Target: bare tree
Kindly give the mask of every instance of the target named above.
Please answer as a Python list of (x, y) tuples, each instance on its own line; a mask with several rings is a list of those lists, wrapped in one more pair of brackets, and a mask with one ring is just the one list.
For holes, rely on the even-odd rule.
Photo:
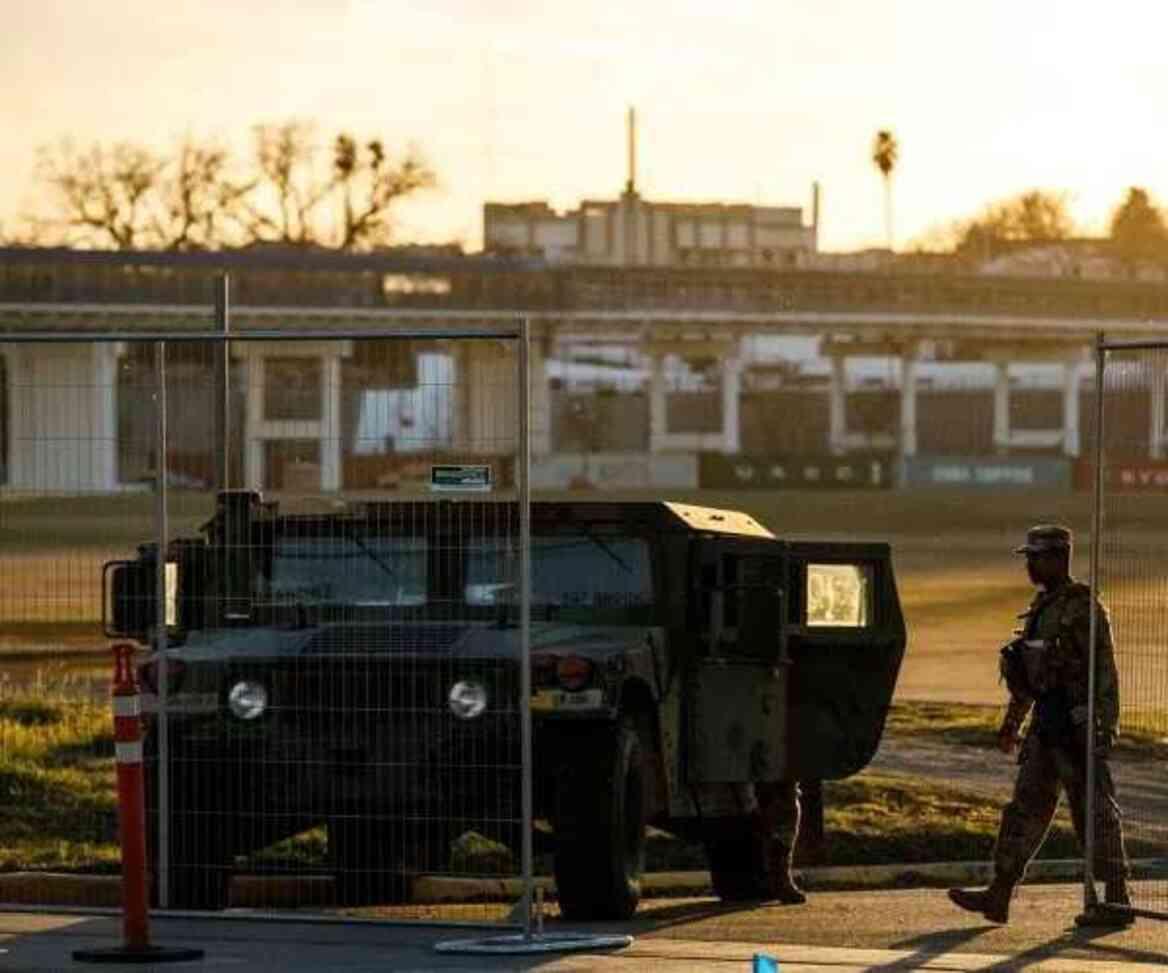
[(314, 128), (311, 124), (299, 121), (288, 121), (280, 124), (261, 124), (254, 127), (254, 160), (257, 170), (256, 190), (245, 201), (244, 229), (248, 242), (275, 242), (295, 245), (316, 244), (321, 242), (314, 233), (314, 211), (332, 187), (320, 178), (313, 163), (316, 155)]
[(255, 128), (255, 156), (260, 182), (247, 201), (246, 232), (252, 241), (335, 247), (341, 249), (365, 249), (387, 243), (391, 235), (390, 209), (400, 198), (435, 184), (435, 175), (414, 149), (395, 162), (391, 162), (381, 141), (375, 138), (362, 145), (351, 134), (340, 132), (333, 141), (331, 165), (327, 170), (321, 163), (321, 149), (316, 140), (314, 126), (301, 122), (288, 122), (277, 125), (262, 125)]
[(59, 235), (64, 244), (127, 249), (152, 245), (152, 197), (166, 164), (165, 160), (147, 147), (127, 142), (116, 143), (111, 148), (96, 144), (79, 152), (71, 141), (65, 140), (54, 148), (42, 148), (38, 154), (37, 175), (53, 192), (58, 213), (52, 217), (31, 219), (41, 235)]
[(160, 202), (154, 224), (154, 231), (160, 246), (171, 249), (210, 249), (232, 242), (232, 229), (245, 200), (255, 187), (256, 179), (235, 180), (231, 172), (232, 164), (228, 151), (215, 143), (199, 144), (188, 136), (180, 143), (177, 153), (158, 187)]
[(336, 185), (342, 201), (342, 218), (338, 246), (344, 249), (362, 249), (387, 243), (393, 230), (389, 220), (389, 209), (395, 201), (414, 192), (434, 186), (436, 181), (434, 174), (416, 150), (411, 148), (395, 165), (388, 160), (383, 144), (380, 140), (370, 140), (362, 149), (350, 135), (342, 133), (335, 139), (333, 163)]
[(894, 243), (892, 209), (892, 175), (899, 159), (899, 144), (891, 130), (882, 129), (877, 132), (873, 145), (872, 160), (881, 174), (884, 183), (885, 195), (885, 225), (888, 250), (893, 250)]
[(206, 249), (263, 242), (363, 250), (388, 243), (391, 236), (390, 210), (399, 199), (435, 184), (435, 175), (415, 149), (392, 160), (379, 138), (360, 142), (346, 132), (336, 136), (329, 153), (322, 151), (311, 124), (293, 121), (255, 126), (253, 156), (242, 168), (221, 145), (184, 138), (168, 155), (134, 143), (95, 144), (81, 152), (69, 141), (39, 150), (37, 176), (52, 191), (46, 211), (30, 217), (19, 236), (9, 227), (13, 242), (125, 249)]

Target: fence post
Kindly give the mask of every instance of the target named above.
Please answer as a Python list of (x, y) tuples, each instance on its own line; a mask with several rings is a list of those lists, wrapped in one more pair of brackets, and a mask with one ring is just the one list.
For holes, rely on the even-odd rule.
[(230, 425), (230, 343), (228, 337), (230, 333), (230, 277), (225, 273), (217, 278), (215, 284), (215, 313), (217, 330), (222, 333), (223, 339), (216, 348), (214, 404), (215, 446), (217, 453), (215, 467), (215, 487), (220, 491), (228, 489), (230, 480), (230, 450), (231, 446)]
[(521, 322), (518, 346), (518, 459), (515, 479), (519, 512), (520, 576), (520, 664), (521, 746), (522, 860), (524, 908), (523, 933), (525, 940), (531, 940), (534, 878), (533, 823), (533, 752), (531, 706), (531, 654), (530, 631), (531, 589), (530, 461), (530, 394), (529, 381), (530, 321), (525, 318)]
[(155, 509), (157, 537), (157, 552), (155, 566), (155, 618), (154, 647), (157, 659), (158, 699), (157, 724), (158, 741), (157, 806), (159, 814), (157, 879), (159, 884), (158, 903), (163, 910), (169, 906), (169, 826), (170, 817), (168, 677), (167, 584), (167, 550), (169, 542), (168, 503), (166, 343), (159, 340), (155, 345), (156, 385), (155, 494)]
[(1084, 910), (1089, 911), (1096, 908), (1098, 904), (1094, 880), (1094, 855), (1096, 843), (1095, 824), (1095, 783), (1096, 773), (1094, 745), (1096, 710), (1096, 643), (1099, 628), (1097, 607), (1099, 594), (1100, 554), (1102, 535), (1104, 474), (1103, 467), (1104, 458), (1105, 382), (1106, 351), (1103, 332), (1096, 337), (1096, 393), (1095, 410), (1094, 477), (1090, 574), (1090, 588), (1091, 602), (1089, 627), (1087, 724), (1086, 741), (1086, 777), (1084, 899)]

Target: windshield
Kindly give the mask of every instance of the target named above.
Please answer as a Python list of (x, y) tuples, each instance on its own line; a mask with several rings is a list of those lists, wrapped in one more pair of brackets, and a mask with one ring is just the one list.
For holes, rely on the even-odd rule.
[[(564, 534), (532, 537), (532, 604), (564, 607), (630, 607), (651, 605), (653, 588), (649, 545), (642, 539), (588, 534)], [(469, 605), (489, 605), (517, 601), (516, 585), (519, 573), (518, 545), (514, 540), (499, 539), (476, 542), (468, 552), (465, 598)]]
[(420, 537), (381, 537), (361, 538), (339, 536), (331, 537), (282, 539), (273, 546), (270, 576), (260, 580), (261, 593), (273, 600), (303, 603), (336, 603), (371, 606), (418, 606), (427, 602), (426, 540)]

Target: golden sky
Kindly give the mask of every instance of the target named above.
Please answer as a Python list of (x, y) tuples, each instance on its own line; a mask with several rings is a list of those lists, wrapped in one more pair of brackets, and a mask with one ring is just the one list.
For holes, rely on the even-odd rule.
[(813, 179), (823, 186), (822, 247), (847, 250), (883, 242), (883, 190), (869, 156), (875, 130), (890, 127), (901, 142), (901, 163), (894, 176), (897, 244), (999, 197), (1037, 186), (1066, 190), (1085, 229), (1100, 232), (1127, 185), (1142, 185), (1168, 203), (1168, 131), (1159, 108), (1168, 84), (1168, 8), (1156, 0), (724, 0), (714, 3), (685, 0), (236, 0), (0, 0), (0, 221), (35, 200), (31, 174), (35, 147), (70, 134), (79, 141), (136, 139), (163, 146), (187, 132), (245, 145), (250, 124), (297, 117), (421, 147), (439, 174), (441, 187), (399, 210), (400, 237), (481, 244), (481, 202), (546, 199), (559, 208), (618, 194), (625, 179), (624, 124), (627, 104), (639, 111), (639, 188), (648, 198), (808, 206)]

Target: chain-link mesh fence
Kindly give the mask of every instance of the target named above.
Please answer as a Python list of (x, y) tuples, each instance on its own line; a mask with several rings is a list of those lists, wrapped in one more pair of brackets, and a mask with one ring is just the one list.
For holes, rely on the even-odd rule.
[[(507, 329), (474, 324), (440, 333), (351, 332), (224, 339), (47, 336), (5, 345), (8, 412), (0, 617), (5, 656), (0, 744), (12, 806), (3, 837), (6, 871), (108, 873), (118, 862), (107, 644), (111, 638), (136, 643), (143, 692), (151, 886), (156, 905), (216, 910), (233, 905), (411, 910), (411, 902), (443, 896), (442, 880), (468, 875), (496, 878), (517, 898), (525, 841), (521, 674), (525, 638), (521, 535), (525, 497), (521, 415), (527, 404), (520, 324)], [(117, 892), (97, 881), (71, 885), (75, 905), (112, 904)], [(510, 901), (465, 907), (465, 919), (503, 921)], [(36, 889), (12, 895), (45, 902)]]
[[(1098, 783), (1095, 800), (1106, 807), (1109, 800), (1108, 779), (1113, 777), (1122, 818), (1118, 829), (1106, 813), (1094, 815), (1095, 878), (1105, 879), (1119, 847), (1120, 828), (1128, 857), (1137, 860), (1130, 896), (1135, 909), (1168, 919), (1168, 832), (1164, 814), (1168, 791), (1162, 774), (1168, 738), (1168, 611), (1165, 607), (1165, 559), (1162, 532), (1163, 489), (1168, 482), (1168, 464), (1164, 463), (1166, 388), (1168, 377), (1168, 343), (1134, 346), (1120, 341), (1100, 346), (1102, 397), (1100, 416), (1102, 422), (1096, 502), (1099, 532), (1097, 584), (1110, 618), (1098, 621), (1095, 718), (1105, 735), (1113, 718), (1107, 642), (1108, 620), (1118, 675), (1118, 737), (1106, 760), (1094, 755), (1091, 768)], [(1105, 889), (1106, 900), (1124, 904), (1115, 889)], [(1129, 421), (1138, 402), (1140, 422)]]
[[(418, 313), (393, 310), (407, 290), (386, 290), (379, 272), (279, 273), (258, 269), (244, 287), (246, 328), (284, 325), (275, 306), (304, 298), (293, 323), (343, 327), (344, 316), (308, 308), (359, 284), (360, 323), (497, 328), (514, 316), (494, 309), (524, 305), (533, 281), (559, 281), (532, 315), (531, 385), (532, 481), (544, 498), (668, 497), (751, 512), (781, 537), (890, 540), (912, 641), (897, 687), (898, 709), (875, 761), (881, 773), (907, 766), (893, 733), (922, 712), (952, 718), (951, 704), (983, 704), (975, 719), (991, 723), (1003, 698), (994, 653), (1031, 591), (1010, 549), (1029, 524), (1057, 520), (1087, 535), (1093, 442), (1089, 338), (1070, 303), (1045, 284), (986, 283), (987, 303), (970, 281), (921, 295), (911, 279), (855, 274), (837, 282), (771, 281), (750, 300), (706, 286), (715, 274), (664, 274), (650, 297), (584, 289), (587, 277), (636, 278), (620, 270), (447, 275), (431, 290), (409, 292)], [(431, 469), (491, 466), (495, 502), (514, 499), (514, 361), (509, 341), (319, 336), (290, 340), (273, 330), (263, 341), (235, 339), (225, 363), (217, 340), (167, 343), (167, 539), (201, 538), (245, 518), (260, 537), (223, 542), (217, 561), (177, 546), (206, 585), (247, 565), (251, 616), (227, 620), (220, 593), (203, 592), (175, 610), (217, 611), (230, 639), (264, 615), (271, 648), (344, 627), (366, 638), (360, 657), (314, 642), (305, 664), (264, 687), (266, 713), (299, 724), (303, 743), (265, 752), (269, 804), (241, 808), (230, 843), (246, 849), (183, 860), (183, 844), (200, 843), (228, 817), (222, 805), (194, 805), (162, 865), (189, 885), (170, 901), (370, 907), (385, 915), (418, 914), (388, 900), (448, 890), (428, 876), (516, 872), (519, 854), (501, 795), (474, 805), (446, 789), (455, 837), (443, 851), (432, 812), (368, 807), (352, 799), (362, 772), (388, 787), (415, 778), (384, 735), (385, 699), (421, 698), (422, 661), (411, 652), (400, 692), (380, 662), (402, 650), (402, 629), (424, 627), (443, 658), (462, 658), (446, 637), (465, 622), (454, 611), (453, 563), (479, 567), (460, 595), (475, 624), (513, 632), (511, 582), (518, 514), (462, 501), (470, 518), (450, 524), (432, 502)], [(101, 732), (86, 744), (51, 744), (34, 758), (72, 776), (74, 756), (112, 779), (105, 704), (108, 665), (61, 654), (61, 648), (99, 646), (101, 566), (157, 540), (157, 342), (126, 337), (100, 362), (88, 344), (22, 345), (8, 331), (0, 358), (0, 525), (5, 691), (32, 683), (43, 700), (52, 680), (74, 685), (80, 665), (93, 672)], [(937, 841), (899, 841), (903, 821), (851, 841), (846, 817), (875, 784), (827, 785), (828, 821), (815, 856), (833, 865), (921, 854), (972, 858), (988, 853), (998, 809), (984, 810), (979, 840), (941, 828)], [(84, 803), (72, 778), (51, 793), (79, 831), (66, 839), (34, 815), (18, 820), (13, 833), (47, 835), (38, 858), (12, 838), (6, 867), (116, 869), (113, 799)], [(326, 595), (329, 563), (361, 565), (377, 579), (381, 560), (410, 580), (421, 560), (440, 597), (416, 606), (408, 584), (399, 603), (334, 606)], [(125, 301), (157, 302), (134, 326), (182, 320), (204, 289), (169, 291), (166, 275), (139, 275), (159, 290), (137, 290), (109, 271), (100, 294), (81, 289), (67, 299), (107, 302), (111, 331), (132, 318)], [(184, 768), (205, 773), (226, 794), (246, 789), (245, 743), (265, 721), (238, 720), (227, 762), (207, 763), (191, 744), (196, 713), (170, 713)], [(1131, 456), (1155, 460), (1155, 401), (1141, 382), (1108, 384), (1108, 432), (1128, 436)], [(1151, 493), (1166, 482), (1154, 462), (1123, 473), (1132, 529), (1156, 523), (1161, 501)], [(701, 847), (658, 831), (649, 844), (649, 869), (704, 868)], [(4, 727), (6, 753), (18, 754), (26, 729), (62, 719), (11, 694)], [(197, 709), (201, 678), (188, 639), (170, 651), (165, 679)], [(289, 531), (278, 586), (257, 565), (277, 529)], [(346, 699), (362, 718), (345, 721), (345, 738), (307, 747)], [(218, 505), (219, 485), (260, 491), (279, 508)], [(1140, 808), (1122, 744), (1113, 766), (1128, 819)], [(1105, 570), (1103, 591), (1116, 617), (1120, 672), (1141, 671), (1124, 657), (1128, 627)], [(909, 771), (931, 785), (967, 784), (941, 759)], [(264, 698), (250, 669), (229, 685), (243, 713)], [(447, 918), (502, 918), (510, 902), (447, 908)], [(1007, 769), (977, 776), (988, 806), (1009, 783)], [(1076, 853), (1065, 821), (1043, 854), (1065, 858)], [(1143, 859), (1158, 854), (1132, 822), (1129, 853)], [(450, 697), (406, 707), (420, 721), (453, 702)], [(373, 539), (402, 536), (419, 547), (397, 547), (392, 561)], [(483, 750), (474, 758), (489, 789), (497, 758)], [(1024, 311), (1037, 317), (996, 327), (990, 319)], [(66, 312), (35, 307), (21, 327)], [(365, 860), (354, 850), (377, 841), (384, 857)], [(25, 652), (33, 643), (51, 647), (52, 664)], [(952, 313), (922, 325), (918, 311)], [(362, 573), (344, 571), (343, 583), (361, 586)]]

